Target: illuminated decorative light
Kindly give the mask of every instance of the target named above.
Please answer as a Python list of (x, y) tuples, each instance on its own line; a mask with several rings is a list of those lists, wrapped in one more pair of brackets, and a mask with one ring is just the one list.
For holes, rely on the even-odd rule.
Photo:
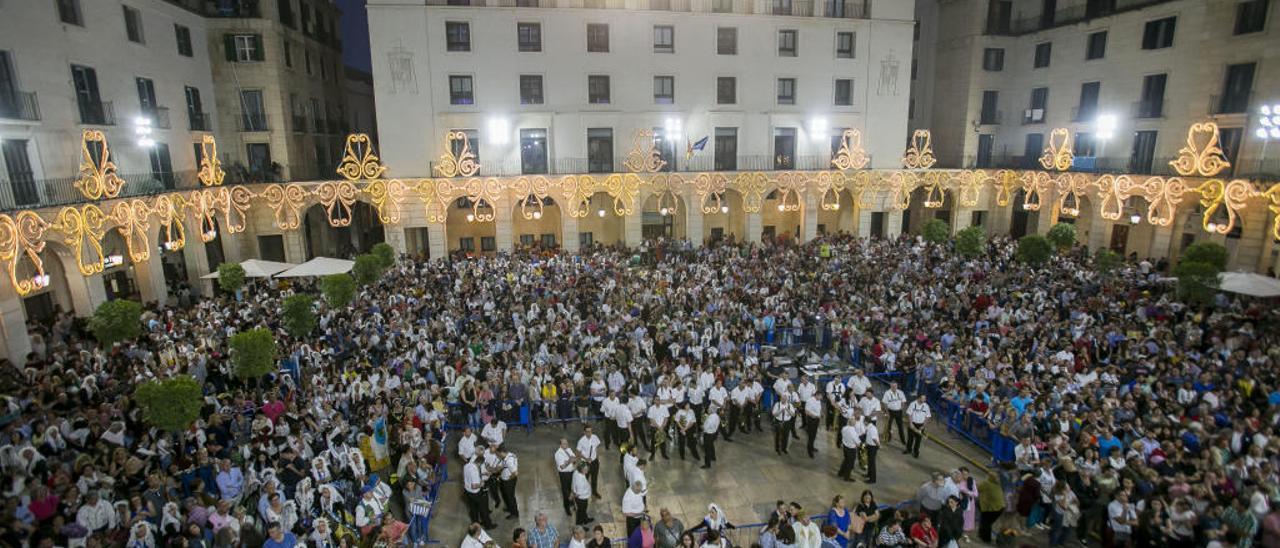
[(599, 209), (597, 212), (598, 217), (602, 218), (605, 217), (606, 213), (604, 209)]
[(469, 222), (474, 222), (475, 220), (475, 215), (471, 213), (467, 213), (469, 214), (466, 214), (466, 220)]
[(726, 215), (729, 211), (729, 206), (727, 205), (722, 205), (720, 209), (721, 213)]
[(103, 270), (108, 269), (123, 264), (123, 256), (119, 254), (113, 254), (103, 258)]
[(777, 207), (778, 211), (784, 211), (785, 209), (785, 205), (783, 204), (779, 204)]
[(1135, 224), (1135, 225), (1139, 223), (1141, 219), (1141, 217), (1138, 213), (1135, 213), (1131, 214), (1130, 219), (1131, 224)]
[(831, 165), (839, 170), (862, 169), (869, 163), (869, 158), (861, 142), (861, 133), (855, 129), (846, 129), (842, 134), (840, 144), (836, 154), (831, 161)]
[(1280, 126), (1280, 114), (1278, 114), (1271, 117), (1270, 120), (1272, 124), (1273, 125)]
[(1262, 117), (1260, 120), (1261, 125), (1266, 127), (1270, 127), (1273, 125), (1272, 122), (1271, 118), (1267, 117)]
[(1257, 128), (1255, 132), (1256, 137), (1260, 139), (1268, 139), (1269, 135), (1268, 131), (1264, 128)]
[(913, 131), (911, 143), (905, 152), (902, 161), (902, 165), (908, 169), (926, 169), (931, 167), (936, 163), (936, 159), (932, 150), (931, 143), (931, 134), (930, 130), (924, 129), (918, 129)]
[(828, 129), (827, 120), (822, 117), (817, 117), (810, 121), (810, 131), (812, 139), (819, 142), (825, 140), (828, 136)]
[(542, 212), (540, 211), (534, 211), (532, 215), (535, 220), (543, 218), (542, 217)]
[[(452, 177), (461, 176), (470, 177), (477, 173), (480, 165), (471, 149), (469, 139), (464, 131), (448, 131), (444, 143), (444, 150), (439, 162), (435, 167), (436, 173), (443, 177)], [(455, 155), (453, 151), (453, 143), (460, 140), (462, 144), (459, 153)]]
[(1186, 146), (1180, 149), (1178, 158), (1168, 163), (1179, 175), (1186, 176), (1212, 177), (1231, 166), (1219, 144), (1219, 132), (1217, 124), (1211, 121), (1194, 123), (1189, 129), (1187, 135)]
[(1111, 114), (1106, 114), (1098, 116), (1095, 123), (1096, 127), (1096, 138), (1105, 140), (1110, 139), (1114, 136), (1115, 130), (1118, 124), (1117, 117)]
[(1217, 224), (1213, 222), (1207, 222), (1209, 223), (1205, 224), (1205, 229), (1210, 232), (1216, 232), (1217, 230)]
[(1280, 139), (1280, 127), (1272, 127), (1269, 131), (1269, 137), (1274, 138)]
[(1078, 208), (1074, 207), (1062, 207), (1060, 211), (1061, 213), (1070, 217), (1077, 217), (1080, 213)]
[(210, 229), (202, 234), (203, 238), (205, 242), (211, 241), (217, 237), (217, 233), (216, 229)]
[(509, 125), (506, 119), (501, 117), (495, 117), (490, 119), (489, 124), (489, 131), (487, 137), (490, 143), (501, 145), (507, 143), (509, 136)]
[(837, 210), (840, 208), (840, 204), (837, 202), (830, 205), (833, 210)]
[(41, 275), (36, 275), (31, 278), (31, 285), (36, 289), (40, 289), (46, 287), (50, 284), (51, 280), (50, 276), (47, 274), (43, 274)]
[(669, 211), (668, 208), (664, 207), (660, 209), (660, 213), (663, 217), (664, 216), (668, 215)]
[(1272, 111), (1268, 105), (1262, 105), (1261, 108), (1261, 114), (1264, 116), (1270, 116), (1272, 113)]
[(1074, 158), (1071, 146), (1072, 142), (1070, 131), (1066, 128), (1054, 128), (1051, 133), (1046, 146), (1039, 160), (1042, 167), (1047, 170), (1065, 171), (1071, 167)]
[[(633, 138), (633, 147), (623, 164), (631, 173), (654, 173), (660, 171), (666, 164), (656, 146), (654, 132), (649, 129), (637, 130)], [(668, 124), (672, 123), (668, 119)]]

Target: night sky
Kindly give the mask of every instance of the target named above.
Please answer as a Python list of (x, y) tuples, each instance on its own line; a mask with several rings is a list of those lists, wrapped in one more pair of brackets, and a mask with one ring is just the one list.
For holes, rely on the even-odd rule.
[(337, 0), (338, 5), (342, 12), (340, 32), (342, 36), (344, 64), (371, 73), (371, 66), (367, 17), (365, 6), (365, 0)]

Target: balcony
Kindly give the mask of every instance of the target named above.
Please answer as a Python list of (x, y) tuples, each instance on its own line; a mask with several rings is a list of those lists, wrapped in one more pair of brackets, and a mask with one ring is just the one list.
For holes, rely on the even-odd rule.
[(169, 110), (167, 107), (160, 107), (143, 107), (141, 111), (141, 117), (150, 120), (152, 127), (159, 129), (170, 129), (171, 125), (170, 121)]
[(37, 121), (41, 119), (38, 101), (35, 92), (23, 92), (19, 91), (7, 96), (0, 96), (0, 119), (22, 120), (29, 121)]
[(1137, 119), (1150, 119), (1163, 117), (1163, 100), (1158, 101), (1139, 101), (1131, 103), (1131, 113), (1133, 117)]
[(269, 131), (268, 116), (264, 113), (243, 113), (240, 117), (240, 132), (262, 132)]
[(828, 1), (823, 4), (824, 10), (822, 15), (826, 17), (833, 18), (866, 19), (870, 17), (870, 7), (867, 1), (863, 0), (851, 0), (847, 1)]
[(988, 19), (984, 33), (990, 35), (1018, 36), (1048, 29), (1081, 23), (1096, 19), (1173, 1), (1174, 0), (1115, 0), (1114, 9), (1090, 10), (1084, 3), (1055, 11), (1053, 17), (1044, 17), (1040, 14), (1011, 20), (1001, 21), (993, 19)]
[(1045, 108), (1030, 108), (1024, 110), (1023, 114), (1022, 123), (1024, 125), (1037, 124), (1044, 123), (1046, 116)]
[[(14, 178), (6, 177), (0, 179), (0, 211), (10, 210), (19, 208), (28, 209), (59, 206), (85, 202), (86, 200), (74, 184), (79, 177), (67, 177), (47, 179), (34, 179), (29, 172)], [(117, 175), (126, 182), (119, 196), (125, 198), (152, 195), (177, 190), (188, 190), (198, 188), (199, 182), (195, 171), (156, 173), (151, 172), (137, 173), (121, 173)]]
[(205, 0), (205, 15), (209, 17), (222, 18), (261, 18), (262, 14), (259, 0)]
[(1091, 123), (1095, 122), (1098, 114), (1098, 109), (1096, 105), (1090, 106), (1081, 106), (1073, 107), (1071, 115), (1071, 121), (1076, 122)]
[(306, 133), (308, 127), (306, 117), (301, 115), (294, 114), (291, 118), (293, 131), (299, 133)]
[(814, 13), (814, 2), (810, 0), (756, 0), (755, 13), (776, 15), (783, 16), (812, 16)]
[(1208, 107), (1208, 114), (1213, 115), (1242, 114), (1248, 112), (1249, 99), (1252, 93), (1243, 93), (1241, 94), (1211, 95)]
[(1003, 111), (995, 110), (984, 110), (981, 113), (979, 119), (979, 125), (998, 125), (1003, 123)]
[[(634, 8), (655, 11), (664, 11), (684, 13), (728, 13), (854, 19), (870, 18), (870, 0), (641, 0)], [(532, 8), (566, 6), (576, 4), (571, 0), (422, 0), (426, 6), (492, 6), (506, 8)], [(627, 0), (582, 0), (582, 7), (589, 9), (628, 9)]]
[(340, 119), (334, 117), (328, 118), (328, 130), (329, 134), (342, 135), (345, 133), (342, 128), (342, 125)]
[(326, 132), (326, 119), (317, 117), (313, 119), (312, 124), (313, 128), (313, 132), (317, 134), (322, 134)]
[(189, 123), (189, 130), (194, 131), (212, 131), (212, 126), (210, 116), (208, 113), (188, 111)]
[(82, 100), (78, 102), (81, 124), (86, 125), (115, 125), (116, 121), (112, 102), (108, 101), (88, 101)]

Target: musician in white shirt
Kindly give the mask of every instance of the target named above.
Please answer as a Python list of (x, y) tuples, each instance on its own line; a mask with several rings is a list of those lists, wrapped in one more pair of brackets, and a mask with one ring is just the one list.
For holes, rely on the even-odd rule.
[(497, 417), (493, 417), (488, 424), (484, 426), (481, 432), (481, 437), (491, 446), (501, 446), (505, 439), (505, 433), (507, 429), (506, 422), (500, 421)]
[(567, 515), (572, 515), (571, 486), (575, 466), (579, 461), (578, 456), (570, 447), (567, 438), (560, 438), (560, 447), (556, 450), (554, 458), (559, 480), (560, 490), (565, 511)]
[(868, 484), (872, 484), (876, 483), (877, 473), (876, 461), (880, 443), (880, 433), (875, 420), (866, 422), (866, 430), (864, 436), (864, 445), (866, 453), (866, 459), (865, 463), (867, 470), (867, 474), (864, 479)]
[(459, 439), (457, 448), (457, 452), (463, 461), (470, 461), (472, 457), (476, 455), (476, 444), (478, 439), (471, 427), (464, 427), (462, 434)]
[(685, 448), (688, 447), (695, 461), (700, 460), (698, 448), (700, 441), (698, 437), (698, 431), (696, 417), (689, 402), (684, 402), (682, 408), (676, 412), (674, 419), (676, 424), (677, 444), (681, 460), (685, 459)]
[(908, 430), (907, 447), (903, 454), (911, 453), (914, 458), (919, 458), (920, 445), (922, 440), (924, 427), (927, 421), (931, 416), (931, 410), (927, 403), (925, 395), (921, 394), (918, 399), (907, 407), (906, 414), (911, 424)]
[(835, 428), (842, 428), (844, 424), (843, 416), (839, 415), (839, 409), (840, 405), (845, 399), (845, 394), (848, 388), (840, 378), (836, 377), (827, 383), (825, 391), (827, 403), (826, 414), (826, 429), (831, 430)]
[(640, 481), (631, 482), (631, 486), (624, 494), (622, 500), (622, 512), (627, 521), (625, 523), (628, 539), (634, 530), (644, 518), (646, 510), (645, 498), (646, 492), (644, 485)]
[(489, 514), (488, 503), (484, 490), (484, 483), (482, 478), (480, 458), (474, 454), (464, 467), (463, 472), (464, 501), (468, 511), (469, 518), (471, 522), (491, 527), (495, 526), (492, 522)]
[(843, 459), (837, 476), (847, 481), (854, 481), (849, 476), (856, 467), (859, 453), (865, 433), (866, 427), (861, 418), (859, 412), (855, 411), (853, 416), (841, 430), (840, 440), (843, 453)]
[(518, 519), (519, 515), (518, 501), (516, 497), (516, 487), (518, 476), (518, 460), (515, 454), (504, 447), (498, 447), (497, 455), (500, 461), (500, 466), (498, 478), (501, 492), (501, 496), (507, 512), (506, 519)]
[(810, 459), (815, 458), (815, 454), (816, 450), (815, 445), (816, 436), (822, 419), (822, 405), (821, 401), (816, 394), (812, 394), (804, 401), (803, 412), (803, 426), (806, 433), (807, 444), (806, 446)]
[(593, 491), (591, 483), (587, 478), (587, 473), (589, 468), (588, 464), (584, 463), (579, 465), (572, 478), (572, 489), (576, 504), (575, 513), (575, 525), (585, 525), (595, 520), (587, 515), (588, 501), (593, 495)]
[(787, 398), (779, 398), (773, 405), (771, 412), (774, 419), (774, 443), (775, 453), (780, 455), (788, 454), (788, 448), (795, 415), (795, 407)]
[(889, 423), (886, 427), (886, 433), (888, 437), (888, 442), (892, 440), (893, 427), (896, 423), (899, 435), (899, 438), (905, 442), (906, 438), (903, 417), (903, 409), (906, 402), (906, 396), (898, 386), (898, 382), (891, 382), (889, 389), (884, 392), (883, 397), (883, 404), (889, 415)]
[(651, 462), (660, 451), (664, 459), (669, 459), (667, 448), (671, 441), (668, 431), (667, 426), (669, 415), (668, 405), (664, 404), (653, 404), (647, 411), (647, 416), (649, 429), (652, 433), (649, 459)]
[(703, 458), (704, 462), (703, 469), (709, 469), (711, 466), (711, 462), (715, 460), (715, 441), (720, 425), (720, 418), (718, 414), (718, 409), (713, 405), (708, 407), (708, 412), (704, 418), (702, 427), (703, 439)]
[(492, 542), (492, 538), (484, 531), (480, 524), (473, 522), (469, 527), (466, 535), (460, 545), (460, 548), (483, 548), (487, 545)]
[(590, 479), (589, 485), (592, 496), (599, 499), (597, 484), (599, 469), (598, 451), (601, 443), (599, 438), (593, 434), (592, 427), (588, 425), (584, 429), (583, 435), (579, 440), (576, 447), (579, 458), (585, 461)]

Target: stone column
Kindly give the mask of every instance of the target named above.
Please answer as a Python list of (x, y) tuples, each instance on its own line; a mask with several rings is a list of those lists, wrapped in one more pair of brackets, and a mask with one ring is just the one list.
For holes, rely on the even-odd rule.
[(858, 216), (857, 229), (856, 233), (858, 238), (869, 238), (871, 235), (872, 216), (874, 212), (868, 209), (859, 208), (855, 213)]
[(704, 215), (702, 211), (699, 197), (696, 193), (690, 192), (683, 196), (685, 223), (685, 233), (686, 237), (694, 247), (702, 247), (704, 240)]
[(211, 272), (205, 243), (200, 240), (199, 234), (190, 234), (182, 251), (188, 276), (188, 281), (194, 293), (201, 296), (208, 297), (213, 295), (213, 285), (212, 280), (201, 278)]
[(561, 209), (561, 246), (564, 251), (574, 253), (580, 251), (579, 224), (579, 219), (570, 215), (567, 210)]
[(241, 263), (244, 259), (244, 255), (242, 246), (248, 235), (242, 232), (233, 234), (228, 231), (222, 231), (221, 233), (224, 256), (226, 262), (235, 263)]
[(512, 252), (514, 248), (513, 235), (514, 230), (513, 223), (513, 214), (512, 209), (506, 200), (499, 200), (495, 206), (495, 243), (497, 252), (502, 253), (508, 253)]
[(953, 222), (951, 223), (952, 235), (954, 235), (965, 228), (970, 227), (972, 220), (972, 208), (960, 206), (958, 203), (953, 206), (952, 215)]
[(426, 228), (428, 233), (428, 252), (431, 260), (443, 259), (447, 256), (448, 250), (446, 229), (444, 223), (428, 223)]
[(384, 225), (384, 241), (393, 248), (398, 256), (406, 253), (407, 251), (405, 228), (401, 223), (394, 225)]
[(886, 237), (891, 239), (896, 238), (902, 233), (902, 221), (903, 215), (902, 211), (892, 208), (888, 208), (885, 213), (885, 231)]
[(21, 298), (17, 296), (11, 287), (3, 292), (4, 296), (0, 303), (0, 335), (3, 335), (3, 339), (0, 343), (4, 345), (4, 355), (13, 363), (19, 366), (24, 366), (26, 362), (26, 356), (31, 350), (30, 338), (27, 329), (24, 306)]
[(1171, 246), (1173, 238), (1173, 222), (1168, 226), (1153, 226), (1152, 235), (1148, 250), (1149, 256), (1155, 259), (1169, 257), (1171, 253)]
[(1256, 271), (1262, 260), (1264, 247), (1271, 238), (1269, 225), (1264, 229), (1262, 225), (1268, 221), (1269, 211), (1266, 207), (1251, 207), (1245, 209), (1237, 221), (1241, 227), (1241, 237), (1238, 241), (1234, 251), (1228, 262), (1228, 270), (1235, 270)]
[(760, 243), (762, 238), (762, 231), (763, 229), (761, 213), (759, 211), (746, 213), (747, 216), (745, 226), (745, 241), (753, 243)]
[(817, 237), (818, 211), (819, 211), (818, 198), (816, 192), (806, 192), (803, 197), (802, 220), (802, 241), (807, 242), (811, 241)]
[(134, 264), (132, 268), (135, 281), (138, 286), (141, 297), (144, 303), (151, 302), (157, 302), (164, 306), (168, 302), (169, 294), (163, 270), (162, 259), (159, 252), (153, 250), (150, 259), (142, 263)]
[(286, 262), (297, 264), (301, 264), (307, 260), (307, 255), (305, 237), (303, 233), (304, 228), (300, 227), (294, 230), (289, 230), (282, 233)]
[(643, 214), (642, 209), (638, 206), (629, 214), (625, 215), (623, 219), (624, 227), (624, 242), (627, 248), (638, 248), (643, 242), (642, 216)]

